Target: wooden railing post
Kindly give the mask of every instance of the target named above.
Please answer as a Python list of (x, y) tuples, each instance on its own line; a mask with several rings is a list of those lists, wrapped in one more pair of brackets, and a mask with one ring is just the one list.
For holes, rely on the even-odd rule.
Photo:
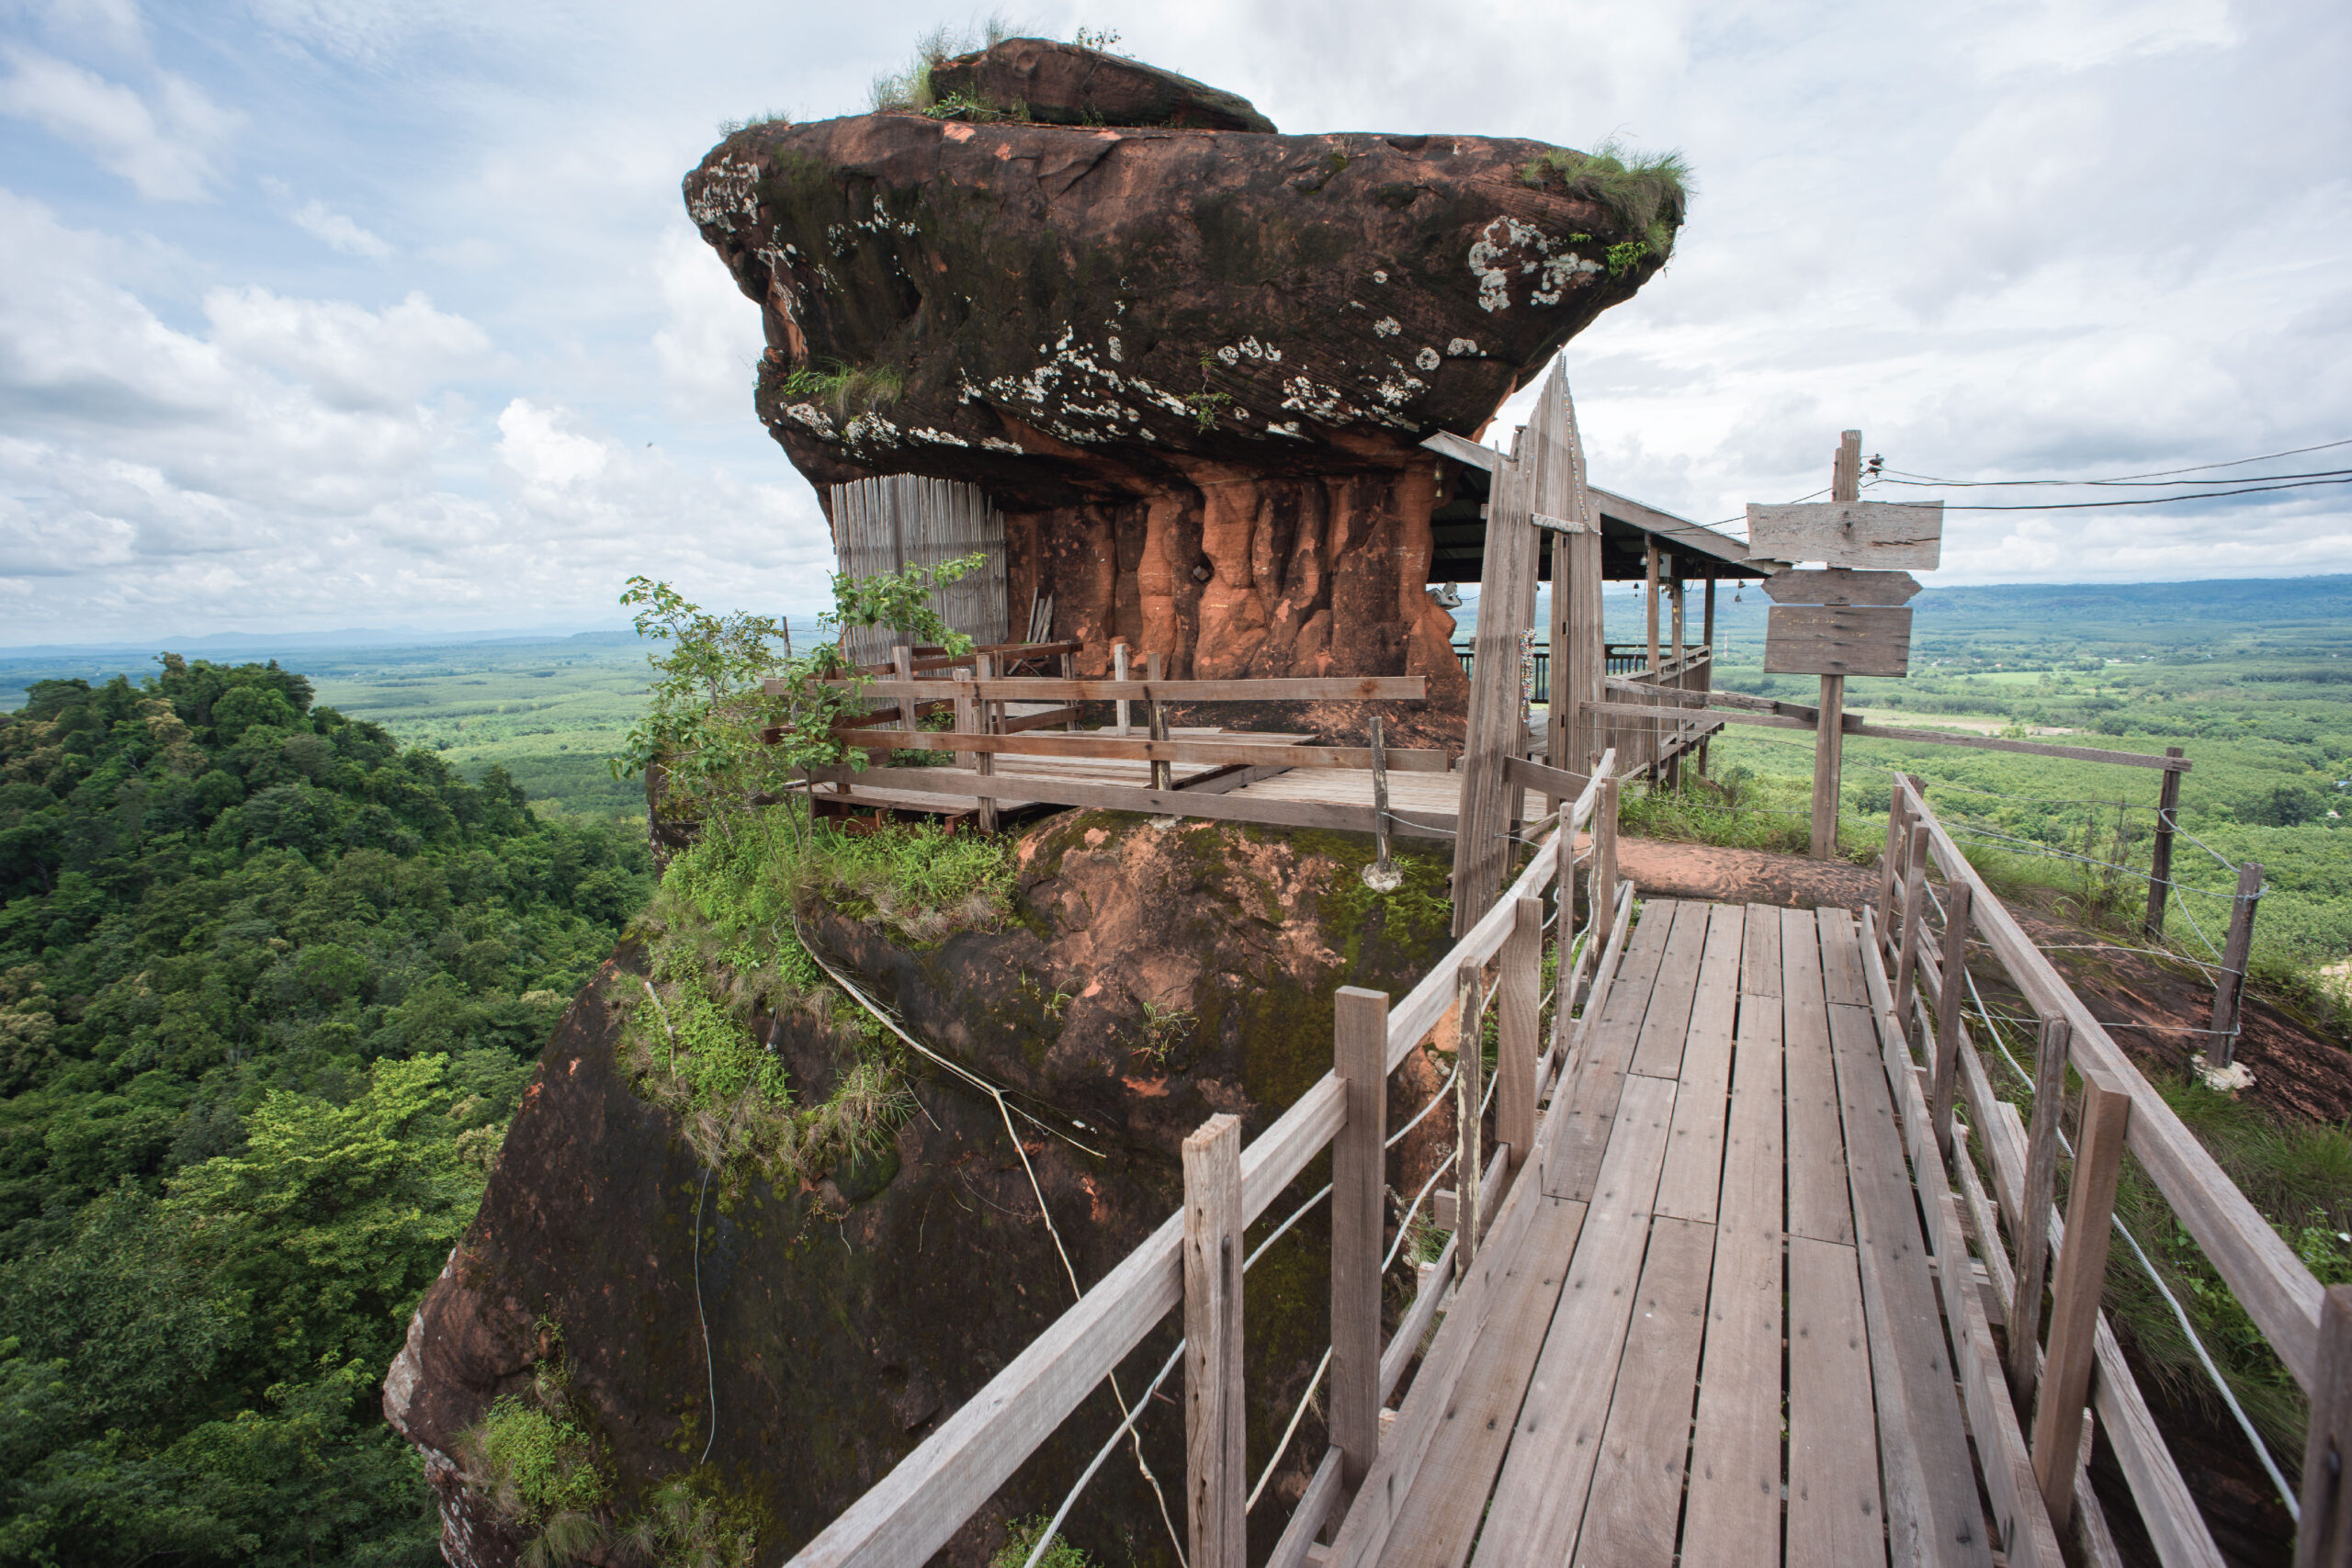
[[(1061, 678), (1065, 680), (1076, 679), (1076, 655), (1071, 652), (1065, 652), (1059, 656), (1058, 668)], [(1065, 732), (1075, 733), (1079, 731), (1078, 712), (1076, 705), (1071, 703), (1067, 708), (1067, 715), (1062, 727)]]
[(1190, 1543), (1188, 1561), (1194, 1568), (1246, 1568), (1246, 1416), (1242, 1375), (1244, 1206), (1241, 1181), (1241, 1123), (1233, 1114), (1214, 1115), (1181, 1145), (1185, 1193), (1182, 1259), (1185, 1323), (1186, 1490)]
[(1352, 1493), (1377, 1456), (1381, 1399), (1380, 1378), (1386, 1109), (1385, 1055), (1387, 1032), (1388, 997), (1350, 986), (1335, 993), (1335, 1073), (1346, 1089), (1345, 1122), (1333, 1142), (1331, 1298), (1332, 1346), (1330, 1443), (1341, 1451), (1343, 1485)]
[(1593, 846), (1590, 897), (1593, 904), (1593, 931), (1590, 941), (1605, 945), (1612, 931), (1618, 883), (1617, 840), (1620, 780), (1612, 774), (1602, 782), (1592, 818)]
[[(1502, 949), (1498, 992), (1498, 1046), (1496, 1071), (1496, 1142), (1510, 1145), (1509, 1170), (1518, 1172), (1528, 1159), (1534, 1137), (1536, 1089), (1533, 1073), (1539, 1048), (1544, 917), (1541, 898), (1522, 896), (1515, 901), (1512, 929)], [(1564, 964), (1559, 977), (1564, 985), (1571, 979)]]
[[(1164, 741), (1170, 739), (1164, 704), (1155, 695), (1148, 704), (1148, 733), (1151, 739)], [(1151, 765), (1152, 788), (1165, 790), (1173, 788), (1172, 763), (1156, 761)], [(1162, 680), (1162, 654), (1150, 650), (1147, 655), (1147, 681), (1156, 687)]]
[[(1811, 855), (1818, 859), (1834, 858), (1838, 852), (1838, 827), (1840, 800), (1842, 761), (1842, 712), (1846, 677), (1838, 673), (1819, 676), (1818, 715), (1815, 725), (1815, 760), (1811, 810)], [(1855, 502), (1860, 501), (1860, 432), (1844, 431), (1833, 470), (1832, 502)]]
[[(951, 679), (956, 682), (953, 716), (955, 734), (967, 735), (978, 732), (977, 704), (972, 694), (973, 672), (968, 669), (958, 667), (950, 671)], [(955, 754), (955, 766), (962, 770), (973, 767), (976, 753), (959, 749)]]
[(1892, 940), (1896, 931), (1896, 904), (1905, 871), (1904, 863), (1909, 841), (1910, 814), (1903, 774), (1893, 775), (1886, 842), (1882, 858), (1877, 930), (1883, 942)]
[(2352, 1457), (2352, 1284), (2330, 1286), (2323, 1302), (2317, 1370), (2311, 1390), (2311, 1411), (2299, 1502), (2301, 1514), (2293, 1568), (2352, 1568), (2352, 1494), (2348, 1494), (2345, 1471)]
[(1459, 1277), (1466, 1279), (1477, 1247), (1480, 1190), (1484, 1163), (1482, 1145), (1483, 1070), (1483, 975), (1478, 963), (1464, 963), (1457, 971), (1456, 1100), (1457, 1131), (1455, 1229)]
[(2027, 1163), (2016, 1229), (2015, 1291), (2007, 1320), (2009, 1375), (2018, 1408), (2030, 1407), (2039, 1373), (2035, 1360), (2048, 1257), (2048, 1218), (2052, 1199), (2072, 1025), (2054, 1016), (2042, 1021)]
[[(994, 834), (999, 828), (999, 810), (996, 799), (991, 795), (981, 795), (978, 800), (978, 821), (982, 833)], [(974, 655), (974, 677), (976, 681), (993, 680), (996, 672), (996, 656), (984, 652)], [(990, 719), (995, 705), (983, 699), (978, 705), (978, 729), (984, 734), (993, 733), (998, 727)], [(982, 777), (992, 777), (995, 771), (995, 753), (981, 750), (975, 756), (976, 771)]]
[[(891, 661), (895, 678), (900, 682), (912, 681), (912, 651), (910, 646), (899, 645), (891, 649)], [(899, 698), (899, 710), (902, 728), (911, 735), (919, 729), (918, 703), (910, 694)]]
[[(2168, 769), (2163, 773), (2151, 863), (2149, 889), (2143, 931), (2151, 939), (2161, 939), (2165, 924), (2177, 815), (2181, 785), (2181, 772)], [(2165, 755), (2174, 759), (2185, 754), (2180, 747), (2167, 747)]]
[(1907, 1042), (1918, 1043), (1913, 1010), (1919, 941), (1926, 905), (1926, 877), (1930, 833), (1925, 823), (1911, 829), (1905, 868), (1895, 986), (1895, 1008), (1897, 1021)]
[(1389, 828), (1389, 797), (1384, 739), (1384, 728), (1381, 716), (1374, 714), (1369, 717), (1368, 728), (1376, 853), (1376, 863), (1363, 874), (1366, 884), (1381, 891), (1391, 891), (1400, 885), (1401, 878), (1392, 866)]
[(2262, 886), (2263, 868), (2259, 863), (2246, 862), (2240, 868), (2211, 1020), (2215, 1058), (2224, 1066), (2233, 1061), (2237, 1025), (2246, 967), (2249, 961), (2252, 926)]
[[(1113, 677), (1115, 681), (1125, 682), (1130, 678), (1128, 646), (1123, 637), (1114, 642), (1112, 650), (1113, 660)], [(1129, 700), (1120, 697), (1115, 704), (1115, 733), (1122, 738), (1131, 735)]]
[[(2048, 1358), (2035, 1410), (2031, 1450), (2037, 1478), (2052, 1528), (2064, 1536), (2072, 1516), (2075, 1475), (2116, 1195), (2132, 1108), (2130, 1090), (2103, 1068), (2084, 1069), (2084, 1095), (2064, 1240), (2055, 1277)], [(2030, 1328), (2023, 1341), (2031, 1353)]]
[(1940, 965), (1940, 989), (1937, 999), (1936, 1052), (1932, 1080), (1932, 1120), (1940, 1154), (1948, 1160), (1952, 1153), (1952, 1129), (1961, 1035), (1961, 1007), (1967, 985), (1965, 953), (1973, 906), (1973, 885), (1960, 878), (1947, 880), (1944, 897), (1946, 920)]

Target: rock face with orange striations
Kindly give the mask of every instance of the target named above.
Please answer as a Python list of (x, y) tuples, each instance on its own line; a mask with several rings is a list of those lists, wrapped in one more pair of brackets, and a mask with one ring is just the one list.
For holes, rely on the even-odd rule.
[[(1452, 619), (1428, 600), (1429, 515), (1451, 486), (1450, 467), (1418, 445), (1439, 430), (1471, 435), (1579, 329), (1634, 292), (1661, 265), (1681, 215), (1679, 192), (1631, 203), (1603, 181), (1562, 177), (1577, 156), (1533, 141), (1439, 135), (1325, 134), (937, 118), (899, 112), (744, 129), (716, 147), (684, 182), (688, 211), (767, 323), (755, 404), (798, 469), (816, 484), (909, 471), (978, 484), (1008, 513), (1011, 598), (1018, 620), (1037, 592), (1054, 596), (1054, 637), (1084, 639), (1083, 671), (1103, 669), (1113, 636), (1161, 654), (1169, 675), (1425, 674), (1437, 707), (1458, 710), (1467, 693), (1450, 649)], [(1066, 118), (1087, 51), (1018, 39), (939, 70), (991, 81), (1029, 60), (1032, 113)], [(1101, 55), (1100, 81), (1134, 65)]]

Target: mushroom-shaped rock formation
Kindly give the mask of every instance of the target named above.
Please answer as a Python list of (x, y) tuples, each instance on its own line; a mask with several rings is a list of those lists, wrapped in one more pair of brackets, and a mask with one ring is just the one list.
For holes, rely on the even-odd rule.
[[(1083, 671), (1101, 671), (1114, 636), (1163, 654), (1170, 676), (1424, 673), (1441, 711), (1467, 694), (1450, 643), (1453, 622), (1427, 594), (1430, 513), (1451, 483), (1450, 468), (1418, 445), (1438, 430), (1472, 434), (1579, 329), (1636, 290), (1664, 261), (1683, 212), (1679, 185), (1537, 141), (1464, 136), (1081, 127), (893, 112), (745, 129), (716, 147), (684, 183), (688, 211), (763, 315), (769, 346), (758, 377), (759, 416), (816, 485), (904, 471), (977, 484), (1007, 513), (1011, 602), (1025, 612), (1035, 591), (1054, 596), (1053, 636), (1084, 640)], [(1035, 58), (1032, 81), (1068, 82), (1072, 57), (1132, 73), (1133, 63), (1070, 47), (1017, 40), (934, 69), (933, 86)], [(1072, 94), (1031, 86), (1028, 112), (1062, 111)]]
[(1011, 39), (982, 51), (944, 61), (931, 67), (930, 87), (938, 101), (969, 113), (1004, 114), (1049, 124), (1130, 127), (1158, 126), (1272, 132), (1277, 128), (1243, 97), (1154, 66), (1076, 45), (1038, 39)]

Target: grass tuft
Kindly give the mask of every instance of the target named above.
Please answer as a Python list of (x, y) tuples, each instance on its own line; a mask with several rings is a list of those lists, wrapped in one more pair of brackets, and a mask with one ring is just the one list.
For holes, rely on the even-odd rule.
[[(1008, 1522), (1008, 1540), (989, 1559), (989, 1568), (1024, 1568), (1051, 1521), (1046, 1516)], [(1038, 1568), (1094, 1568), (1093, 1561), (1081, 1550), (1057, 1534), (1038, 1562)]]
[(1014, 37), (1025, 36), (1031, 28), (994, 13), (976, 28), (958, 28), (943, 24), (922, 35), (908, 63), (898, 71), (882, 73), (874, 78), (868, 94), (872, 112), (908, 111), (928, 114), (942, 107), (930, 81), (933, 68), (944, 61), (994, 46)]
[(794, 370), (784, 381), (782, 389), (787, 397), (811, 399), (831, 407), (838, 417), (847, 418), (856, 413), (895, 403), (904, 393), (905, 372), (902, 367), (887, 363), (865, 367), (854, 367), (834, 359)]
[(1607, 208), (1617, 219), (1626, 237), (1607, 249), (1605, 259), (1611, 276), (1621, 276), (1647, 257), (1668, 258), (1693, 186), (1688, 164), (1679, 151), (1647, 153), (1633, 152), (1612, 138), (1590, 152), (1554, 148), (1532, 160), (1521, 170), (1521, 180), (1530, 186), (1558, 188)]

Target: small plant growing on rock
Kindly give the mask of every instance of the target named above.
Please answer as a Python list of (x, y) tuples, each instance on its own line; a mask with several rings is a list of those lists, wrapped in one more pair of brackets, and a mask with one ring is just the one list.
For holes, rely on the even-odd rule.
[(828, 406), (841, 418), (895, 403), (903, 395), (905, 373), (900, 367), (886, 363), (866, 367), (854, 367), (838, 360), (828, 360), (818, 366), (798, 367), (785, 378), (781, 389), (786, 397), (813, 400)]
[[(1008, 1523), (1008, 1540), (989, 1560), (989, 1568), (1027, 1568), (1051, 1521), (1044, 1515)], [(1094, 1568), (1093, 1562), (1084, 1551), (1057, 1534), (1036, 1561), (1036, 1568)]]
[(1589, 153), (1563, 148), (1548, 151), (1521, 168), (1521, 181), (1534, 187), (1554, 186), (1607, 208), (1619, 220), (1628, 237), (1609, 248), (1604, 257), (1611, 276), (1622, 276), (1646, 256), (1668, 257), (1684, 212), (1690, 186), (1689, 165), (1678, 151), (1645, 154), (1629, 151), (1612, 139)]
[(908, 64), (897, 72), (883, 73), (874, 79), (868, 95), (873, 112), (907, 111), (930, 114), (939, 103), (930, 82), (933, 68), (944, 61), (988, 48), (1029, 30), (996, 13), (976, 28), (956, 28), (943, 24), (922, 36)]
[(582, 1419), (571, 1394), (559, 1337), (551, 1352), (537, 1365), (526, 1392), (501, 1396), (480, 1421), (458, 1439), (468, 1485), (530, 1535), (520, 1560), (526, 1568), (555, 1568), (602, 1548), (610, 1533), (604, 1515), (612, 1493), (611, 1462), (605, 1449)]

